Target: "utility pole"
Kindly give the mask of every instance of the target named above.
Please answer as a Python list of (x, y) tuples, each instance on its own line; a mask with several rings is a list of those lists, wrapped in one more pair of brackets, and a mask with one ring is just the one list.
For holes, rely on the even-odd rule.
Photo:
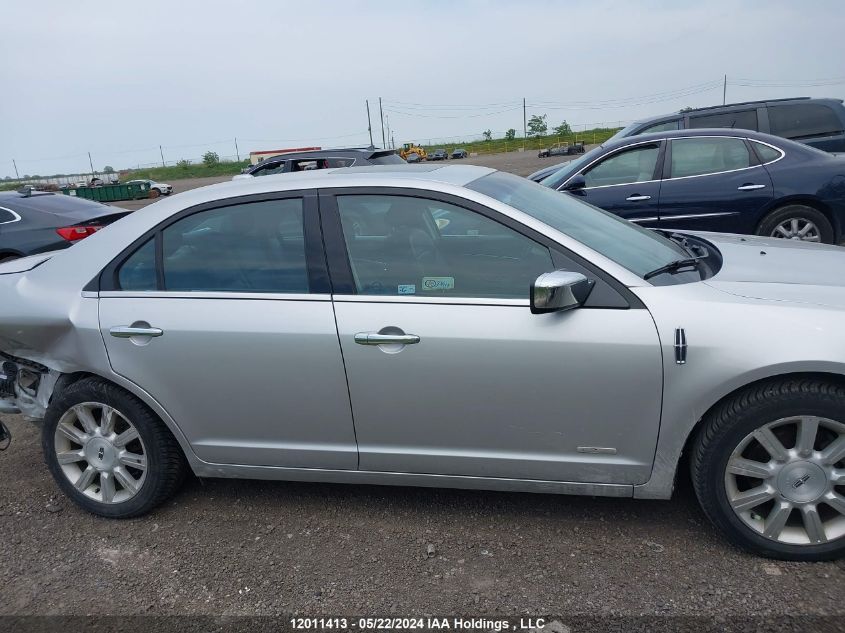
[(166, 167), (165, 162), (163, 155), (163, 150), (161, 145), (158, 147), (160, 148), (160, 152), (162, 164), (162, 167)]
[(93, 164), (90, 152), (88, 152), (89, 159), (89, 163), (91, 170), (92, 176), (93, 176), (95, 172), (94, 171)]
[(16, 179), (20, 180), (19, 176), (18, 171), (15, 160), (13, 158), (13, 164), (16, 176)]
[[(385, 115), (385, 123), (387, 138), (391, 138), (391, 135), (389, 123), (389, 115)], [(387, 145), (385, 145), (385, 150), (387, 147)]]
[(723, 90), (723, 105), (727, 104), (726, 103), (726, 94), (727, 80), (727, 76), (725, 73), (724, 77)]
[(237, 140), (236, 136), (234, 139), (234, 141), (236, 152), (236, 158), (238, 162), (240, 162), (239, 151)]
[(523, 149), (525, 146), (525, 139), (527, 139), (527, 117), (526, 104), (526, 100), (527, 99), (523, 98), (523, 104), (524, 132), (524, 136)]
[(370, 145), (372, 148), (373, 144), (372, 132), (371, 123), (370, 112), (368, 100), (366, 100), (365, 99), (368, 122), (368, 130), (370, 142)]
[(382, 107), (382, 99), (383, 98), (379, 97), (379, 106), (381, 122), (383, 141), (383, 146), (386, 150), (386, 140), (384, 124), (384, 119)]

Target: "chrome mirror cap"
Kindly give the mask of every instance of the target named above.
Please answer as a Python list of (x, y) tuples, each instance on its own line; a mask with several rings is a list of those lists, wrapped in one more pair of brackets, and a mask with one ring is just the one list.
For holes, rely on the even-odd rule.
[(540, 275), (531, 286), (530, 299), (531, 313), (536, 314), (570, 310), (581, 306), (587, 299), (594, 285), (593, 281), (587, 279), (583, 274), (569, 271), (558, 270)]

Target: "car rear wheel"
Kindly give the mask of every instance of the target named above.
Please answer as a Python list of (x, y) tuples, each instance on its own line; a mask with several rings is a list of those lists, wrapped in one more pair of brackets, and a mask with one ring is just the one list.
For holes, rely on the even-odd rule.
[(829, 220), (818, 210), (804, 205), (797, 204), (785, 206), (775, 210), (763, 219), (757, 231), (758, 235), (780, 238), (832, 244), (834, 240), (834, 230)]
[(813, 561), (835, 559), (845, 554), (845, 387), (808, 378), (768, 382), (735, 395), (717, 407), (707, 418), (694, 446), (692, 457), (692, 476), (696, 494), (706, 515), (732, 542), (746, 549), (772, 558)]
[(42, 430), (42, 443), (47, 464), (54, 478), (63, 492), (82, 508), (97, 515), (114, 518), (128, 518), (146, 513), (172, 496), (183, 480), (186, 472), (186, 463), (176, 440), (156, 416), (141, 402), (131, 394), (102, 380), (93, 378), (79, 381), (62, 392), (49, 406)]

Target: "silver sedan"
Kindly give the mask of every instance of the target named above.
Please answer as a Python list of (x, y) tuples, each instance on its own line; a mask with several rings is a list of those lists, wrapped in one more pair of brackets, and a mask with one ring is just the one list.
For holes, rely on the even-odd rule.
[(648, 231), (530, 181), (482, 167), (421, 165), (322, 170), (225, 183), (181, 194), (134, 213), (67, 250), (0, 264), (0, 412), (19, 413), (42, 424), (46, 461), (59, 487), (80, 506), (103, 517), (131, 517), (148, 511), (174, 494), (189, 469), (198, 476), (451, 487), (667, 499), (685, 462), (705, 514), (736, 544), (766, 556), (814, 561), (843, 555), (845, 542), (845, 249), (772, 238)]

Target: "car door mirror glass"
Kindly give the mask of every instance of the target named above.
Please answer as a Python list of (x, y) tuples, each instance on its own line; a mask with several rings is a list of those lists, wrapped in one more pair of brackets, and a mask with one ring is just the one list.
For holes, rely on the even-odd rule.
[(541, 314), (551, 312), (565, 311), (577, 308), (586, 301), (595, 283), (582, 274), (570, 271), (558, 270), (540, 275), (531, 286), (530, 293), (530, 305), (532, 314)]
[(584, 189), (586, 186), (586, 180), (584, 176), (580, 174), (573, 176), (565, 185), (563, 189), (568, 191)]

